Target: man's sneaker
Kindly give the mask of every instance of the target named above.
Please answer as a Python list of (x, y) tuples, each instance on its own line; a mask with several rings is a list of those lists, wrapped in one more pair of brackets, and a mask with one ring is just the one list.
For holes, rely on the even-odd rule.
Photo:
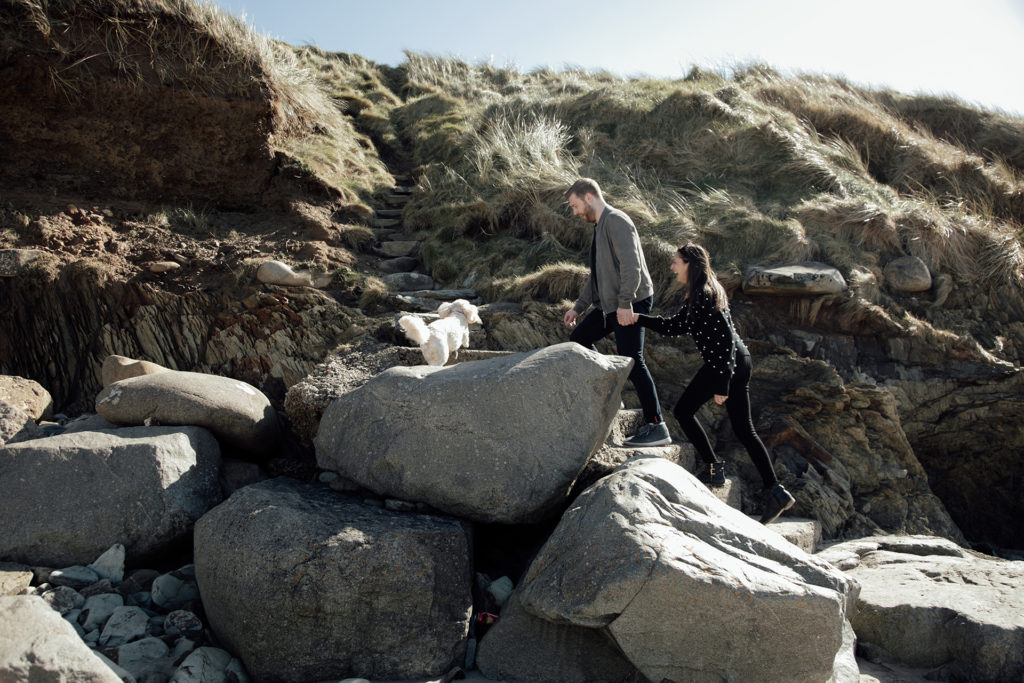
[(767, 490), (764, 495), (764, 507), (760, 522), (763, 524), (768, 524), (776, 519), (786, 510), (790, 508), (794, 505), (795, 499), (781, 484), (777, 483)]
[(671, 437), (667, 427), (663, 421), (658, 423), (649, 423), (640, 428), (636, 435), (626, 440), (624, 445), (631, 448), (640, 447), (649, 447), (667, 445), (671, 443)]
[(706, 463), (703, 469), (697, 476), (698, 480), (710, 488), (719, 488), (724, 486), (726, 482), (725, 471), (725, 462), (721, 461), (710, 463)]

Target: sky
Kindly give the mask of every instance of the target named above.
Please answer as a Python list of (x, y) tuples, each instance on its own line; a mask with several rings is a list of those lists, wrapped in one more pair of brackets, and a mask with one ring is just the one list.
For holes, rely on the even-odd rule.
[(625, 77), (683, 78), (693, 66), (729, 73), (734, 68), (757, 63), (767, 64), (785, 75), (807, 73), (840, 76), (863, 87), (888, 88), (909, 94), (952, 95), (971, 104), (1024, 117), (1024, 0), (636, 0), (504, 0), (214, 0), (214, 4), (239, 17), (258, 32), (296, 46), (313, 45), (328, 51), (355, 53), (380, 64), (396, 66), (405, 61), (405, 51), (530, 72), (537, 68), (603, 70)]

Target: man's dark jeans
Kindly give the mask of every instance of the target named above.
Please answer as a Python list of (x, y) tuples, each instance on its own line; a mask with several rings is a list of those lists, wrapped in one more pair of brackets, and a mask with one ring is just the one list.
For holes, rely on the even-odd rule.
[[(644, 360), (643, 351), (645, 336), (645, 328), (637, 324), (626, 326), (619, 325), (615, 313), (605, 314), (599, 309), (595, 308), (577, 324), (570, 336), (570, 340), (592, 350), (596, 350), (595, 343), (613, 332), (618, 355), (631, 357), (635, 361), (629, 377), (635, 388), (647, 423), (662, 422), (661, 410), (654, 383)], [(635, 313), (648, 314), (653, 306), (653, 296), (631, 304)]]

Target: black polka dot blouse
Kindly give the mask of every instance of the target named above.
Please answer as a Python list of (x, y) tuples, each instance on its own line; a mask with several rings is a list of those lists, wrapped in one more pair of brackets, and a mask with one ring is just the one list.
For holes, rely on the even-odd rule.
[(734, 327), (728, 308), (716, 309), (707, 294), (703, 291), (696, 294), (691, 313), (685, 305), (671, 318), (639, 314), (638, 324), (666, 336), (690, 334), (703, 360), (714, 372), (715, 378), (713, 390), (715, 394), (727, 396), (730, 382), (735, 368), (737, 353), (749, 353)]

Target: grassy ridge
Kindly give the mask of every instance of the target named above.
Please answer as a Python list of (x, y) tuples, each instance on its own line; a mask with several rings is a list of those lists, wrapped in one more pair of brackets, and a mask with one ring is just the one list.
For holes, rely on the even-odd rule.
[[(836, 79), (811, 76), (784, 78), (765, 66), (749, 67), (729, 77), (696, 69), (682, 80), (620, 79), (601, 73), (537, 71), (529, 74), (409, 53), (404, 65), (406, 98), (395, 119), (421, 173), (416, 202), (406, 219), (427, 241), (424, 254), (437, 279), (455, 284), (469, 280), (494, 297), (559, 299), (576, 291), (565, 279), (581, 278), (589, 232), (566, 208), (560, 193), (579, 174), (599, 179), (611, 204), (627, 211), (637, 223), (654, 270), (664, 267), (674, 245), (693, 238), (709, 247), (720, 274), (735, 287), (746, 265), (815, 259), (837, 266), (866, 306), (880, 305), (900, 330), (915, 328), (916, 316), (969, 335), (973, 319), (998, 306), (1013, 311), (1009, 323), (1023, 314), (1024, 254), (1021, 243), (1024, 214), (1024, 119), (975, 109), (956, 100), (865, 90)], [(942, 305), (929, 307), (886, 294), (882, 269), (889, 260), (908, 254), (920, 257), (936, 275), (949, 275), (951, 285), (930, 294)], [(1024, 336), (1016, 329), (1010, 333), (1019, 348), (1010, 354), (1017, 359), (1024, 350)], [(984, 305), (977, 294), (997, 291), (999, 295)]]

